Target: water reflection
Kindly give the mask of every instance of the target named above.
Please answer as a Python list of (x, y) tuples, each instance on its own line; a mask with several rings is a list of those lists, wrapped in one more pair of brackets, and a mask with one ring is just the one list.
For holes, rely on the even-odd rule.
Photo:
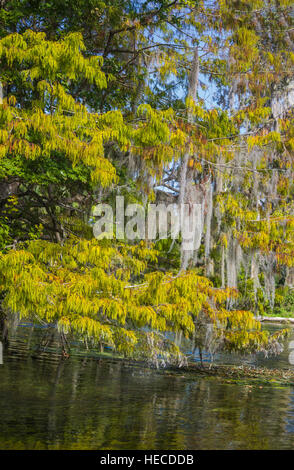
[[(31, 328), (25, 328), (11, 337), (10, 348), (4, 354), (4, 364), (0, 366), (0, 449), (203, 449), (294, 449), (294, 390), (290, 387), (278, 387), (270, 384), (262, 386), (239, 383), (226, 383), (225, 379), (181, 375), (177, 376), (115, 361), (73, 357), (69, 360), (62, 360), (56, 355), (31, 353), (28, 348), (28, 339), (34, 346), (34, 337), (39, 334)], [(266, 361), (260, 356), (236, 358), (223, 356), (216, 359), (222, 362), (244, 362), (260, 365), (289, 368), (287, 344), (283, 355)]]
[(292, 387), (254, 386), (239, 384), (229, 384), (214, 378), (173, 376), (112, 361), (85, 359), (60, 360), (51, 356), (35, 359), (10, 352), (0, 369), (0, 448), (53, 449), (289, 449), (294, 447), (294, 396)]

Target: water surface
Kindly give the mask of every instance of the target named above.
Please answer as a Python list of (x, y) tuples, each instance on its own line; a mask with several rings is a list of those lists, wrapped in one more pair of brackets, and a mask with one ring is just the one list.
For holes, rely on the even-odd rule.
[[(294, 389), (290, 387), (247, 385), (243, 383), (228, 383), (223, 379), (184, 375), (172, 376), (168, 373), (106, 359), (72, 357), (67, 360), (61, 360), (56, 356), (48, 354), (31, 356), (25, 353), (26, 343), (17, 340), (4, 355), (4, 364), (0, 366), (0, 449), (7, 449), (175, 449), (294, 449)], [(281, 366), (285, 366), (287, 350), (284, 356), (273, 361), (282, 361)], [(279, 362), (274, 362), (275, 368)]]

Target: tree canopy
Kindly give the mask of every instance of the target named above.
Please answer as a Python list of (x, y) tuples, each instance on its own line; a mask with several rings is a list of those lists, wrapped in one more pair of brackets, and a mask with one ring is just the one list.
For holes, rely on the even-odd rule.
[[(197, 347), (215, 352), (219, 347), (230, 351), (279, 351), (283, 330), (272, 336), (261, 330), (255, 315), (293, 307), (294, 263), (293, 148), (294, 63), (293, 5), (291, 0), (175, 1), (81, 0), (73, 3), (66, 0), (22, 2), (3, 1), (0, 13), (0, 77), (2, 94), (0, 108), (0, 294), (3, 319), (13, 315), (54, 325), (63, 337), (72, 334), (102, 348), (106, 345), (127, 355), (143, 356), (158, 364), (161, 360), (182, 362), (184, 358), (174, 338), (182, 334), (193, 341)], [(201, 207), (197, 228), (200, 234), (198, 246), (188, 252), (183, 249), (184, 238), (149, 241), (96, 240), (92, 229), (93, 207), (100, 202), (113, 203), (116, 194), (125, 196), (125, 202), (136, 202), (146, 206), (148, 202), (199, 203)]]

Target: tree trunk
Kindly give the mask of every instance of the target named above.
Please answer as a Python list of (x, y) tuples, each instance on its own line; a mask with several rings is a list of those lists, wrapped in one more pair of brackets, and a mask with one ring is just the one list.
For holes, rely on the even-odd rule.
[(294, 267), (287, 267), (285, 282), (285, 286), (290, 287), (294, 287)]
[[(179, 207), (181, 216), (181, 225), (182, 223), (182, 210), (183, 204), (185, 200), (186, 189), (188, 180), (191, 180), (191, 170), (188, 169), (188, 164), (190, 157), (188, 151), (184, 156), (184, 158), (181, 166), (180, 177)], [(196, 100), (199, 77), (199, 66), (198, 47), (196, 46), (195, 50), (190, 74), (189, 78), (188, 97), (191, 97), (195, 102)], [(193, 258), (193, 250), (184, 250), (185, 240), (183, 240), (181, 247), (181, 271), (185, 271), (187, 269), (190, 259)], [(188, 123), (192, 123), (193, 119), (190, 112), (188, 110), (187, 120), (188, 118)], [(187, 176), (188, 171), (189, 171), (188, 179)]]

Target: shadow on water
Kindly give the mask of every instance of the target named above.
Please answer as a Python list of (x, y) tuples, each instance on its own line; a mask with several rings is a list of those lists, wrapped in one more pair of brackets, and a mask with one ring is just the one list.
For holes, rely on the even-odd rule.
[(32, 358), (27, 349), (27, 342), (18, 338), (4, 354), (4, 364), (0, 366), (0, 449), (191, 449), (294, 449), (294, 389), (290, 387), (247, 385), (243, 383), (230, 383), (210, 377), (201, 377), (192, 374), (171, 376), (167, 371), (157, 371), (139, 366), (134, 367), (119, 361), (90, 358), (73, 357), (68, 360), (60, 359), (57, 355), (43, 354)]

